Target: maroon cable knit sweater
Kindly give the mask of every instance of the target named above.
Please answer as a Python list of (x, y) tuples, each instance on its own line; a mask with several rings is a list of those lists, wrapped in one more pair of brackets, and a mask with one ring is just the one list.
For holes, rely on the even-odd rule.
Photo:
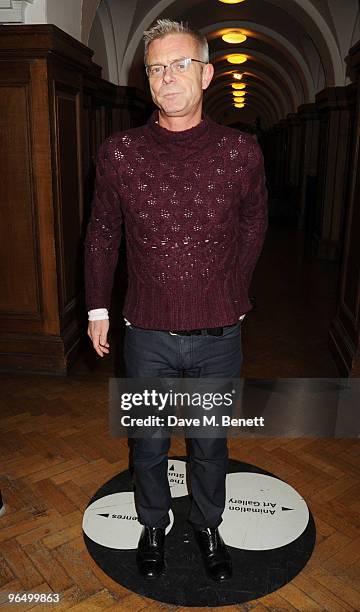
[(251, 135), (218, 124), (204, 114), (199, 125), (183, 131), (171, 131), (159, 125), (156, 109), (145, 126), (115, 133), (106, 139), (98, 149), (94, 199), (85, 241), (85, 289), (87, 309), (109, 308), (121, 234), (121, 224), (125, 224), (128, 271), (128, 289), (122, 314), (135, 325), (148, 329), (177, 330), (215, 327), (232, 324), (252, 308), (248, 298), (248, 289), (256, 262), (261, 251), (267, 226), (267, 195), (261, 149)]

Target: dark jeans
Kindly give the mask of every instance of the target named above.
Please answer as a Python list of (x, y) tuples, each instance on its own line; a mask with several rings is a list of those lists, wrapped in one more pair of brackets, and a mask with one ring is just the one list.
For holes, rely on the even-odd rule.
[[(165, 331), (148, 330), (126, 325), (124, 355), (128, 377), (168, 378), (181, 376), (201, 378), (239, 378), (242, 360), (241, 337), (241, 323), (239, 322), (224, 329), (224, 336), (200, 335), (186, 336), (172, 335)], [(228, 451), (226, 437), (220, 438), (190, 438), (190, 480), (192, 496), (191, 510), (188, 519), (196, 528), (216, 527), (221, 523), (225, 502), (225, 481), (228, 463)], [(170, 438), (135, 438), (133, 458), (135, 486), (135, 501), (140, 524), (165, 528), (169, 523), (169, 510), (171, 506), (171, 497), (167, 474), (167, 466)]]

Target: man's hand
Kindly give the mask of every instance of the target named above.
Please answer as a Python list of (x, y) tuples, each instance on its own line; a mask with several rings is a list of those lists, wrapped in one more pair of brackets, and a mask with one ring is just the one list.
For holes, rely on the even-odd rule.
[(107, 341), (107, 336), (109, 328), (109, 319), (104, 319), (102, 320), (89, 321), (87, 333), (91, 340), (94, 348), (98, 354), (102, 357), (109, 352), (109, 344)]

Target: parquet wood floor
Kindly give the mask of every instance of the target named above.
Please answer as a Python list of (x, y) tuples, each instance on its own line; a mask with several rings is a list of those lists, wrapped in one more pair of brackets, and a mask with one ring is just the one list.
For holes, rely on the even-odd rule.
[[(82, 537), (82, 515), (89, 499), (102, 483), (127, 467), (127, 444), (125, 440), (108, 437), (107, 420), (107, 377), (81, 375), (65, 378), (47, 376), (1, 375), (0, 461), (1, 465), (0, 485), (8, 510), (0, 520), (0, 588), (3, 595), (9, 591), (61, 592), (61, 603), (53, 606), (55, 610), (93, 611), (100, 610), (186, 610), (154, 602), (126, 590), (109, 579), (95, 564), (87, 552)], [(269, 611), (316, 611), (343, 612), (360, 610), (360, 445), (357, 439), (250, 439), (230, 440), (230, 456), (254, 464), (274, 473), (296, 488), (307, 500), (315, 519), (317, 530), (317, 543), (313, 555), (304, 570), (289, 584), (274, 593), (245, 605), (224, 607), (224, 611), (237, 610), (258, 612)], [(43, 605), (18, 605), (10, 607), (3, 603), (0, 607), (13, 610), (50, 609)], [(185, 452), (183, 441), (175, 439), (170, 454), (181, 454)]]

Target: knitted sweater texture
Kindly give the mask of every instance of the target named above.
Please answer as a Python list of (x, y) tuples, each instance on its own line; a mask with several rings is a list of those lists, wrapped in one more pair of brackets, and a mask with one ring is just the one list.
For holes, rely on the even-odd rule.
[(248, 290), (255, 265), (261, 251), (267, 227), (267, 197), (262, 152), (254, 138), (249, 134), (218, 124), (203, 114), (200, 124), (183, 131), (171, 131), (159, 125), (157, 109), (144, 126), (112, 134), (99, 146), (96, 162), (96, 179), (91, 214), (85, 240), (85, 292), (87, 309), (109, 308), (122, 232), (125, 228), (128, 269), (128, 287), (122, 314), (138, 327), (161, 330), (179, 330), (214, 327), (232, 324), (252, 308), (248, 298)]

